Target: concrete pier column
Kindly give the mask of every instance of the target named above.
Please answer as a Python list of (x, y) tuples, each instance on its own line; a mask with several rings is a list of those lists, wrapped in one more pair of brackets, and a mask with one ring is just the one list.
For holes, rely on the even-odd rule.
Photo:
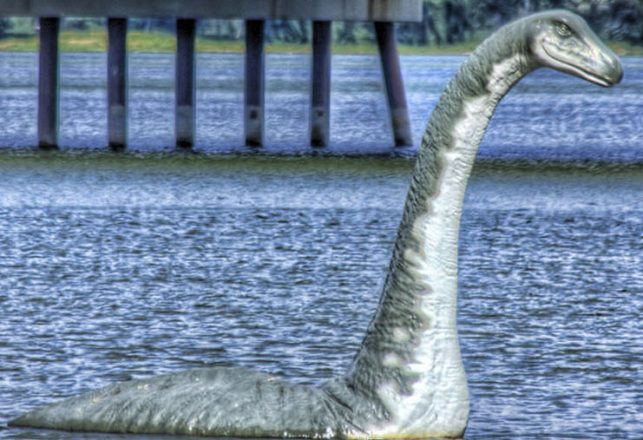
[(330, 124), (330, 98), (331, 76), (331, 52), (332, 34), (331, 29), (332, 25), (332, 21), (314, 21), (313, 26), (312, 71), (310, 120), (310, 141), (312, 146), (319, 147), (327, 146), (329, 142)]
[(42, 149), (55, 149), (58, 145), (59, 99), (59, 55), (58, 44), (60, 19), (56, 17), (40, 17), (39, 22), (39, 40), (40, 44), (39, 55), (38, 111), (38, 146)]
[(196, 20), (192, 19), (178, 19), (176, 23), (177, 47), (176, 59), (175, 82), (176, 105), (175, 108), (175, 122), (176, 144), (178, 148), (190, 148), (194, 145), (195, 133), (195, 45), (195, 40)]
[(245, 35), (246, 49), (245, 72), (245, 99), (244, 122), (245, 139), (246, 145), (257, 147), (263, 145), (264, 117), (265, 60), (264, 47), (264, 26), (265, 22), (262, 20), (246, 20), (246, 37)]
[(127, 52), (126, 43), (128, 22), (126, 18), (108, 18), (107, 24), (108, 30), (108, 50), (107, 65), (108, 73), (107, 77), (108, 99), (108, 143), (110, 148), (114, 150), (121, 150), (125, 148), (127, 144)]
[(374, 24), (384, 78), (395, 144), (397, 146), (408, 146), (413, 144), (410, 122), (405, 93), (399, 58), (396, 45), (394, 24), (391, 22), (375, 22)]

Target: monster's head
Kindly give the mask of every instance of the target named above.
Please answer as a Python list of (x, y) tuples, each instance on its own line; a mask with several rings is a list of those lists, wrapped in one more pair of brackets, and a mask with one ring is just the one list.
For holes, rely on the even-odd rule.
[(620, 61), (616, 54), (601, 41), (582, 18), (575, 14), (564, 10), (554, 10), (528, 16), (520, 22), (526, 27), (527, 44), (530, 51), (540, 65), (576, 76), (605, 87), (611, 86), (618, 83), (622, 79), (623, 71)]

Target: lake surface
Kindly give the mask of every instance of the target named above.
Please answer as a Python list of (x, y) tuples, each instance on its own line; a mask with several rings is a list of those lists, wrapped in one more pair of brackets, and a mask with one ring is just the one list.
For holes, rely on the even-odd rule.
[[(617, 87), (607, 89), (549, 70), (536, 71), (518, 84), (499, 107), (480, 151), (480, 158), (497, 159), (579, 160), (643, 162), (643, 115), (641, 111), (641, 95), (643, 91), (643, 58), (624, 58), (625, 78)], [(378, 59), (373, 56), (335, 56), (333, 60), (331, 104), (331, 147), (325, 150), (332, 154), (391, 153), (393, 148)], [(202, 54), (197, 57), (197, 152), (247, 152), (243, 145), (243, 57), (238, 54)], [(129, 59), (129, 145), (134, 152), (172, 151), (174, 147), (174, 56), (167, 54), (132, 54)], [(104, 149), (106, 144), (106, 56), (102, 54), (63, 54), (61, 58), (60, 143), (63, 149)], [(308, 145), (309, 57), (305, 55), (268, 55), (266, 65), (266, 153), (300, 154), (311, 152)], [(37, 55), (30, 53), (0, 53), (0, 139), (0, 147), (29, 147), (36, 145)], [(430, 113), (448, 81), (463, 61), (463, 57), (414, 57), (401, 57), (415, 143), (420, 139)], [(415, 149), (397, 149), (396, 154), (412, 155)]]
[[(303, 56), (268, 56), (267, 154), (249, 154), (241, 146), (241, 57), (232, 54), (199, 56), (198, 155), (153, 154), (171, 150), (173, 135), (172, 56), (136, 54), (130, 58), (131, 154), (105, 153), (104, 55), (63, 55), (60, 154), (24, 150), (35, 143), (35, 59), (33, 54), (0, 54), (0, 119), (4, 128), (0, 136), (0, 319), (0, 438), (142, 438), (6, 429), (6, 421), (34, 407), (118, 381), (211, 366), (241, 366), (286, 376), (299, 383), (318, 384), (347, 370), (376, 306), (410, 177), (414, 149), (392, 149), (376, 57), (334, 57), (332, 148), (314, 158), (306, 144), (308, 59)], [(643, 59), (627, 59), (625, 81), (615, 89), (601, 89), (552, 72), (537, 72), (516, 87), (500, 107), (486, 137), (466, 197), (460, 244), (460, 337), (471, 393), (471, 415), (466, 438), (643, 438), (643, 325), (640, 317), (643, 310)], [(430, 110), (462, 57), (402, 58), (416, 139), (420, 136)]]

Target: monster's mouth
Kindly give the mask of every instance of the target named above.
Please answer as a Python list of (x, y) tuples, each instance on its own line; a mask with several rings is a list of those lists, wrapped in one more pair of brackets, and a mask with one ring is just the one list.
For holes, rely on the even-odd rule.
[(599, 85), (604, 87), (608, 87), (613, 85), (617, 82), (608, 76), (602, 75), (589, 70), (579, 66), (573, 64), (567, 63), (561, 60), (557, 60), (564, 64), (569, 69), (574, 72), (579, 76), (591, 82)]
[(559, 65), (561, 69), (573, 74), (595, 84), (605, 87), (609, 87), (618, 83), (622, 77), (622, 70), (618, 69), (612, 69), (606, 74), (594, 71), (582, 66), (568, 62), (557, 57), (548, 50), (546, 46), (543, 48), (546, 54)]

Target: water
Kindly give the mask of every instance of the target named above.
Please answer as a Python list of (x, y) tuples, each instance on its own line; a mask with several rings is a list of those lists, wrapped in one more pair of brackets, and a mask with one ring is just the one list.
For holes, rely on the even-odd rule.
[[(643, 115), (641, 111), (641, 94), (643, 90), (643, 58), (624, 58), (625, 78), (616, 88), (607, 89), (549, 70), (537, 71), (520, 82), (499, 107), (480, 151), (480, 157), (490, 159), (574, 160), (643, 162)], [(378, 59), (370, 56), (337, 56), (333, 58), (331, 105), (331, 154), (375, 153), (390, 154), (393, 148)], [(197, 57), (197, 117), (196, 150), (200, 152), (247, 152), (243, 145), (243, 57), (238, 54), (204, 54)], [(132, 54), (129, 63), (129, 143), (132, 150), (142, 152), (171, 151), (174, 147), (174, 55)], [(63, 54), (61, 62), (60, 143), (63, 149), (106, 149), (106, 56), (102, 54)], [(273, 55), (267, 57), (266, 132), (267, 153), (299, 154), (311, 152), (307, 143), (310, 58), (305, 55)], [(36, 145), (37, 59), (35, 54), (0, 53), (0, 127), (0, 147), (22, 147)], [(415, 143), (419, 142), (429, 113), (464, 57), (402, 57), (403, 70)], [(411, 155), (415, 149), (398, 150), (396, 154)]]
[[(317, 384), (347, 370), (377, 303), (410, 176), (412, 150), (392, 156), (375, 58), (335, 57), (331, 155), (305, 156), (308, 60), (299, 56), (268, 57), (268, 152), (277, 155), (153, 155), (172, 146), (171, 57), (138, 55), (131, 57), (131, 140), (135, 154), (115, 155), (98, 152), (104, 145), (104, 57), (95, 54), (63, 56), (62, 141), (63, 154), (5, 151), (0, 154), (0, 392), (0, 438), (97, 438), (97, 436), (4, 428), (7, 420), (36, 406), (118, 381), (208, 366), (241, 366), (284, 375), (298, 383)], [(643, 438), (642, 324), (643, 178), (642, 159), (643, 59), (627, 59), (624, 84), (606, 91), (551, 72), (538, 72), (519, 85), (500, 107), (486, 138), (466, 198), (461, 235), (459, 329), (473, 401), (467, 438)], [(199, 57), (198, 152), (241, 152), (241, 60), (236, 54)], [(0, 81), (0, 144), (14, 148), (35, 144), (34, 58), (30, 53), (0, 56), (4, 74)], [(461, 58), (403, 58), (415, 133), (419, 138), (428, 111)], [(346, 158), (363, 150), (384, 155)]]

